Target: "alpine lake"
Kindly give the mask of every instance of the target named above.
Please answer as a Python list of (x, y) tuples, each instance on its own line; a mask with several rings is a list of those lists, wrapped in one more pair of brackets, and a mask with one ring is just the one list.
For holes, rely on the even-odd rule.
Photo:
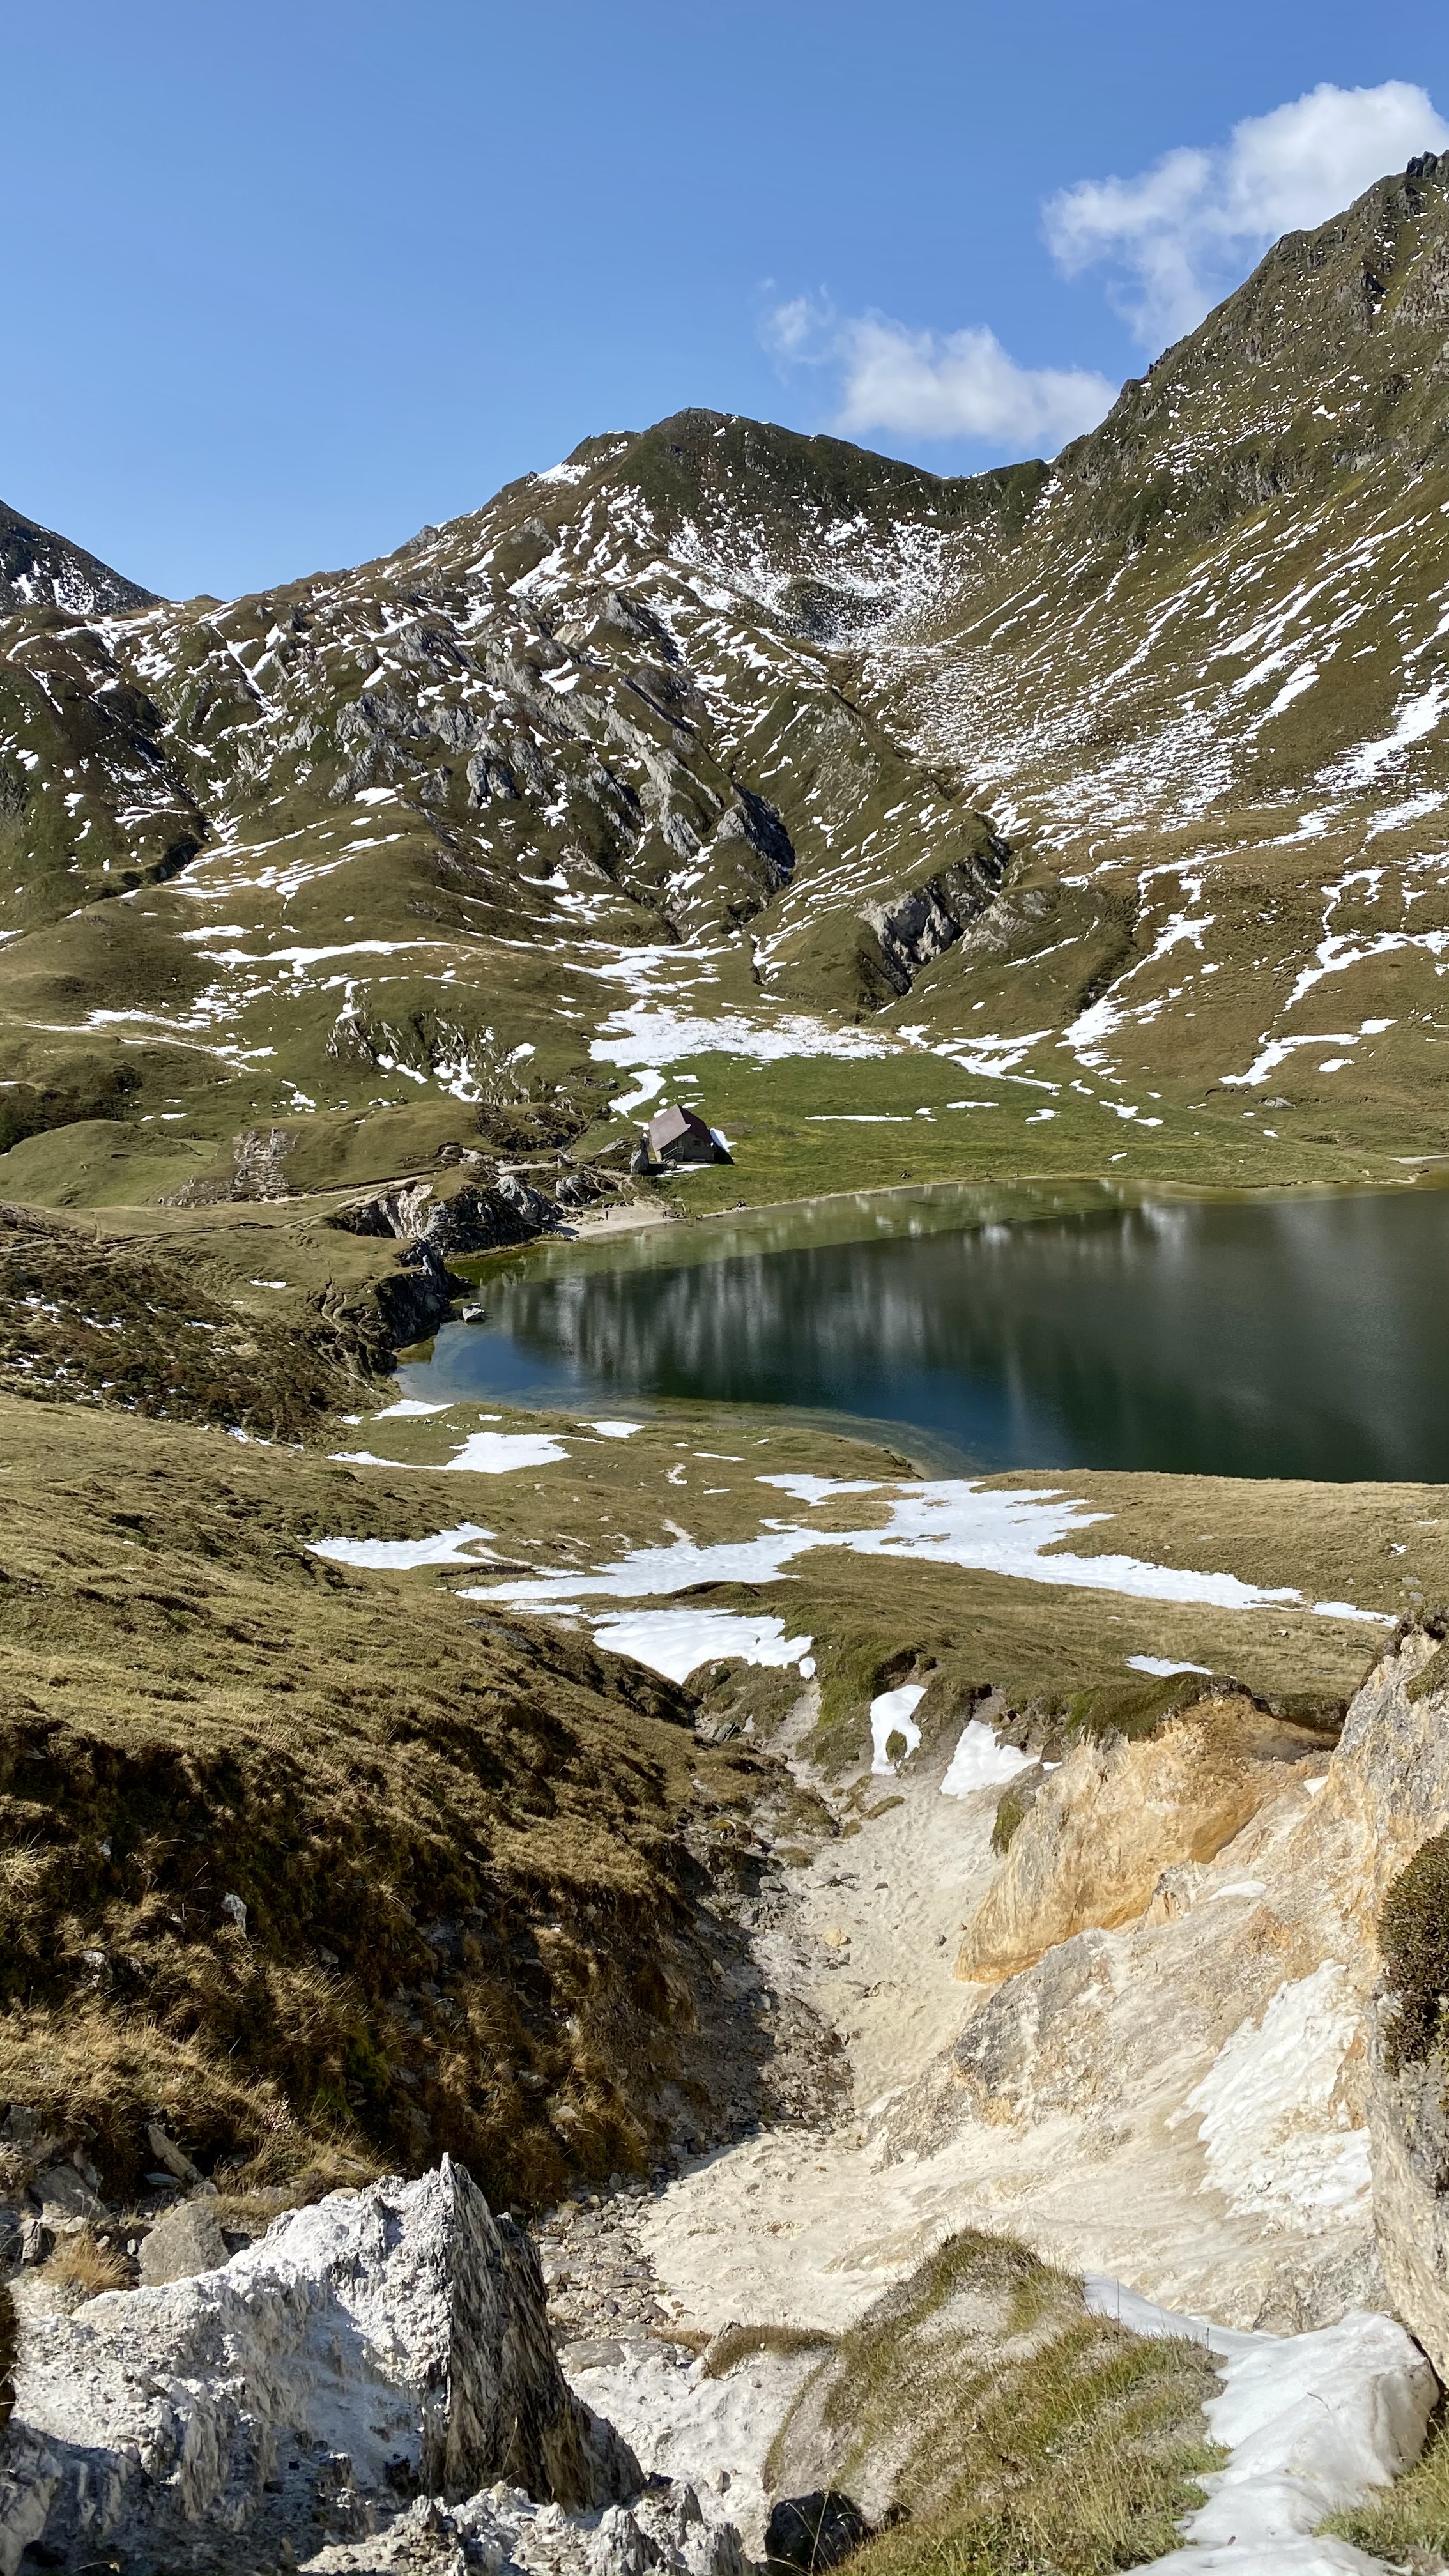
[(851, 1196), (540, 1245), (473, 1264), (478, 1303), (408, 1361), (398, 1384), (411, 1397), (650, 1413), (676, 1400), (789, 1408), (888, 1441), (936, 1472), (1065, 1466), (1243, 1477), (1439, 1481), (1449, 1477), (1449, 1187), (1196, 1197), (1089, 1183), (1000, 1189), (949, 1185)]

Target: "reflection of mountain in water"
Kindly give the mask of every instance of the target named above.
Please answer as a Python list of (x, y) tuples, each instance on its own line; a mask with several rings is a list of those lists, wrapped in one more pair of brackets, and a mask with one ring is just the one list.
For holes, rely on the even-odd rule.
[[(1449, 1197), (1410, 1195), (1299, 1203), (1155, 1205), (1067, 1219), (746, 1253), (666, 1267), (656, 1258), (605, 1270), (530, 1267), (489, 1294), (489, 1324), (546, 1365), (614, 1391), (825, 1408), (923, 1426), (991, 1465), (1079, 1464), (1228, 1474), (1441, 1478), (1449, 1469), (1449, 1356), (1443, 1324)], [(444, 1364), (466, 1367), (465, 1349), (453, 1346)]]

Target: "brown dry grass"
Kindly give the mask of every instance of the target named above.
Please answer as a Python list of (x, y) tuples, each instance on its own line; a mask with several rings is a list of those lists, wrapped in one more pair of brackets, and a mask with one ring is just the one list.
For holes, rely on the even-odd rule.
[(130, 2275), (123, 2258), (112, 2249), (99, 2243), (90, 2227), (62, 2239), (42, 2267), (44, 2278), (61, 2287), (76, 2290), (87, 2299), (105, 2292), (125, 2290), (130, 2287)]
[(99, 1230), (18, 1206), (0, 1205), (0, 1381), (10, 1393), (117, 1408), (176, 1420), (238, 1425), (267, 1438), (296, 1439), (325, 1426), (328, 1416), (359, 1397), (367, 1374), (382, 1364), (380, 1331), (370, 1341), (313, 1307), (282, 1322), (251, 1312), (239, 1314), (221, 1287), (179, 1247), (179, 1259), (100, 1237)]
[(760, 2324), (726, 2326), (706, 2344), (702, 2359), (702, 2376), (721, 2379), (740, 2363), (764, 2354), (791, 2357), (830, 2347), (835, 2339), (823, 2331), (768, 2322)]
[[(729, 1844), (758, 1763), (695, 1746), (688, 1707), (670, 1685), (525, 1619), (486, 1619), (434, 1588), (353, 1576), (306, 1554), (296, 1527), (418, 1528), (419, 1500), (377, 1479), (167, 1426), (0, 1402), (0, 1857), (0, 2097), (29, 2104), (62, 2136), (84, 2139), (111, 2193), (128, 2194), (151, 2161), (145, 2122), (159, 2116), (199, 2162), (263, 2185), (341, 2155), (354, 2179), (381, 2163), (415, 2169), (449, 2148), (504, 2202), (553, 2198), (573, 2173), (639, 2170), (683, 2111), (709, 2130), (712, 2086), (749, 2108), (765, 2045), (722, 2029), (704, 1847)], [(229, 1894), (247, 1906), (245, 1933), (222, 1908)]]

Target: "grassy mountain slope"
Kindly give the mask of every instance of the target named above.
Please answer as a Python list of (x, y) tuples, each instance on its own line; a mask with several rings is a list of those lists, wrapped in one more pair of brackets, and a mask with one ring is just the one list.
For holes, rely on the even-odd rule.
[[(844, 445), (701, 411), (605, 438), (384, 560), (236, 601), (75, 613), (21, 606), (0, 624), (0, 1073), (12, 1197), (157, 1200), (186, 1187), (252, 1121), (288, 1117), (338, 1140), (412, 1102), (428, 1141), (542, 1107), (549, 1135), (602, 1137), (639, 1064), (715, 1097), (732, 1061), (768, 1060), (780, 1132), (758, 1177), (743, 1153), (735, 1194), (807, 1185), (816, 1137), (790, 1153), (810, 1054), (830, 1066), (835, 1113), (862, 1116), (926, 1065), (1002, 1114), (960, 1120), (929, 1168), (1100, 1168), (1237, 1180), (1385, 1173), (1444, 1146), (1442, 969), (1449, 961), (1441, 744), (1446, 311), (1449, 307), (1449, 176), (1431, 158), (1316, 232), (1282, 241), (1248, 282), (1056, 462), (949, 480)], [(117, 1139), (65, 1182), (45, 1138), (80, 1123)], [(858, 1129), (858, 1177), (897, 1179), (900, 1140)]]
[[(962, 559), (910, 633), (898, 626), (872, 646), (873, 689), (896, 723), (992, 804), (1054, 882), (1029, 935), (997, 951), (996, 991), (990, 989), (997, 921), (941, 968), (929, 1002), (944, 1017), (982, 998), (1026, 1027), (1057, 1023), (1057, 1061), (1094, 1079), (1111, 1071), (1241, 1087), (1244, 1107), (1274, 1091), (1321, 1115), (1392, 1103), (1417, 1144), (1443, 1139), (1442, 966), (1449, 953), (1442, 714), (1449, 456), (1444, 347), (1449, 315), (1449, 168), (1433, 163), (1372, 188), (1341, 219), (1278, 244), (1245, 286), (1123, 393), (1103, 427), (1063, 453), (1011, 555)], [(1122, 953), (1106, 975), (1074, 909), (1087, 894), (1121, 921)]]
[(600, 2176), (646, 2164), (680, 2128), (714, 2134), (768, 2106), (770, 2042), (752, 2012), (721, 1887), (752, 1760), (695, 1742), (691, 1707), (667, 1682), (526, 1619), (478, 1616), (472, 1603), (319, 1562), (303, 1533), (414, 1534), (416, 1483), (232, 1442), (217, 1432), (0, 1399), (5, 1571), (0, 1628), (0, 2098), (26, 2104), (67, 2144), (83, 2141), (109, 2196), (125, 2198), (150, 2162), (145, 2123), (157, 2118), (208, 2171), (219, 2158), (276, 2177), (333, 2151), (415, 2169), (450, 2148), (505, 2202), (552, 2195), (572, 2169)]

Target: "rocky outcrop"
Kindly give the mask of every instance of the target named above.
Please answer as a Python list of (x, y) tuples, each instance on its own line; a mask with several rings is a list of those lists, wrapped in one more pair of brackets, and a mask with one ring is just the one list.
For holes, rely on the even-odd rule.
[(441, 1254), (430, 1243), (418, 1242), (404, 1254), (402, 1266), (375, 1283), (374, 1295), (386, 1340), (394, 1349), (405, 1349), (431, 1335), (447, 1319), (454, 1299), (462, 1293), (467, 1283), (450, 1273)]
[(534, 2507), (521, 2491), (496, 2488), (453, 2508), (422, 2498), (397, 2517), (384, 2533), (360, 2543), (327, 2546), (306, 2564), (312, 2576), (462, 2576), (463, 2569), (486, 2568), (494, 2576), (646, 2576), (749, 2576), (737, 2528), (706, 2518), (693, 2487), (677, 2482), (644, 2494), (628, 2506), (612, 2505), (586, 2523), (566, 2516), (555, 2506)]
[(1385, 1973), (1369, 2010), (1369, 2112), (1375, 2226), (1385, 2278), (1396, 2305), (1444, 2379), (1449, 2379), (1449, 2070), (1444, 1997), (1449, 1988), (1449, 1841), (1445, 1774), (1449, 1772), (1449, 1657), (1442, 1620), (1403, 1631), (1373, 1678), (1372, 1778), (1378, 1795), (1375, 1810), (1353, 1819), (1372, 1839), (1369, 1849), (1370, 1890), (1382, 1896), (1377, 1925)]
[(216, 2270), (166, 2286), (98, 2297), (74, 2316), (35, 2318), (27, 2332), (0, 2486), (0, 2572), (13, 2576), (26, 2546), (42, 2542), (50, 2564), (73, 2565), (101, 2556), (124, 2569), (195, 2570), (213, 2576), (312, 2554), (323, 2538), (375, 2531), (417, 2494), (455, 2504), (500, 2481), (567, 2510), (595, 2510), (637, 2492), (643, 2476), (625, 2443), (571, 2394), (557, 2366), (537, 2259), (524, 2233), (492, 2213), (464, 2168), (448, 2159), (418, 2181), (386, 2180), (355, 2196), (338, 2194), (274, 2223), (265, 2237)]
[(1386, 2284), (1394, 2305), (1423, 2346), (1441, 2379), (1449, 2382), (1449, 2115), (1449, 2061), (1437, 2049), (1422, 2061), (1394, 2066), (1391, 2040), (1393, 2003), (1380, 1997), (1371, 2009), (1369, 2115), (1375, 2231)]
[(1009, 1979), (1088, 1927), (1112, 1929), (1144, 1914), (1163, 1872), (1178, 1863), (1210, 1861), (1263, 1805), (1315, 1759), (1312, 1739), (1294, 1728), (1266, 1728), (1262, 1713), (1245, 1697), (1215, 1700), (1147, 1739), (1082, 1739), (1043, 1785), (1010, 1840), (1005, 1866), (970, 1923), (956, 1963), (956, 1975), (969, 1980)]
[(514, 1173), (500, 1174), (496, 1187), (496, 1194), (510, 1211), (520, 1232), (515, 1239), (525, 1239), (546, 1230), (557, 1222), (557, 1209), (546, 1195), (523, 1181)]
[[(163, 2213), (142, 2242), (139, 2265), (140, 2280), (143, 2287), (158, 2287), (225, 2266), (229, 2254), (224, 2235), (212, 2201), (204, 2196), (180, 2201)], [(207, 2193), (215, 2187), (208, 2185), (203, 2188)]]
[(296, 1141), (293, 1133), (275, 1126), (266, 1131), (251, 1129), (240, 1131), (233, 1143), (234, 1174), (226, 1195), (234, 1199), (268, 1201), (287, 1197), (288, 1187), (282, 1164)]
[[(1333, 2323), (1349, 2309), (1396, 2305), (1430, 2351), (1444, 2350), (1439, 2193), (1449, 2162), (1439, 2151), (1438, 2094), (1422, 2073), (1432, 2046), (1444, 2047), (1437, 1996), (1449, 1992), (1449, 1893), (1417, 1909), (1433, 1938), (1417, 1958), (1394, 1930), (1404, 1871), (1424, 1879), (1449, 1827), (1449, 1696), (1434, 1622), (1395, 1632), (1354, 1697), (1332, 1751), (1325, 1727), (1219, 1696), (1127, 1744), (1085, 1745), (1049, 1775), (996, 1870), (986, 1849), (989, 1809), (980, 1802), (980, 1855), (963, 1887), (968, 1962), (985, 1977), (986, 1932), (999, 1936), (998, 1960), (1036, 1954), (969, 2008), (940, 2060), (890, 2098), (879, 2125), (888, 2164), (954, 2154), (951, 2208), (961, 2208), (959, 2170), (985, 2175), (971, 2213), (988, 2225), (1000, 2191), (1032, 2210), (1038, 2242), (1228, 2324), (1286, 2333)], [(1253, 1813), (1211, 1857), (1165, 1860), (1147, 1885), (1152, 1803), (1202, 1723), (1237, 1728), (1236, 1757), (1265, 1774)], [(1202, 1763), (1183, 1766), (1175, 1789), (1182, 1840), (1225, 1819)], [(1387, 2059), (1388, 2004), (1370, 2005), (1387, 1965), (1410, 2010), (1395, 2009), (1397, 2065)], [(1109, 1876), (1140, 1909), (1107, 1923)], [(1054, 1809), (1059, 1831), (1039, 1841), (1031, 1873), (1022, 1862)], [(1100, 1917), (1069, 1928), (1088, 1899)], [(1413, 2053), (1402, 2046), (1408, 2021), (1420, 2035)]]
[(438, 1198), (427, 1180), (402, 1183), (354, 1202), (334, 1212), (327, 1222), (352, 1234), (424, 1244), (437, 1254), (470, 1254), (525, 1242), (558, 1224), (558, 1210), (551, 1198), (506, 1171), (490, 1184), (465, 1183), (449, 1197)]
[(427, 1180), (398, 1185), (336, 1211), (328, 1221), (341, 1229), (365, 1236), (391, 1237), (404, 1244), (400, 1268), (375, 1282), (374, 1295), (386, 1339), (393, 1348), (404, 1348), (429, 1336), (446, 1320), (453, 1301), (468, 1284), (447, 1269), (448, 1255), (463, 1256), (528, 1242), (557, 1227), (560, 1211), (552, 1199), (508, 1172), (489, 1185), (466, 1183), (448, 1198), (437, 1198)]
[(13, 2299), (8, 2285), (0, 2281), (0, 2436), (4, 2431), (12, 2411), (14, 2392), (13, 2375), (16, 2352), (16, 2323)]
[(1449, 1672), (1443, 1661), (1443, 1623), (1436, 1620), (1405, 1624), (1397, 1632), (1352, 1701), (1337, 1756), (1331, 1765), (1327, 1806), (1340, 1819), (1353, 1845), (1353, 1917), (1372, 1944), (1388, 1892), (1426, 1841), (1449, 1828)]
[(973, 922), (997, 899), (1011, 846), (996, 836), (984, 817), (977, 816), (981, 846), (967, 858), (955, 862), (923, 882), (868, 908), (863, 917), (875, 934), (886, 979), (897, 994), (907, 993), (916, 975), (958, 941)]

